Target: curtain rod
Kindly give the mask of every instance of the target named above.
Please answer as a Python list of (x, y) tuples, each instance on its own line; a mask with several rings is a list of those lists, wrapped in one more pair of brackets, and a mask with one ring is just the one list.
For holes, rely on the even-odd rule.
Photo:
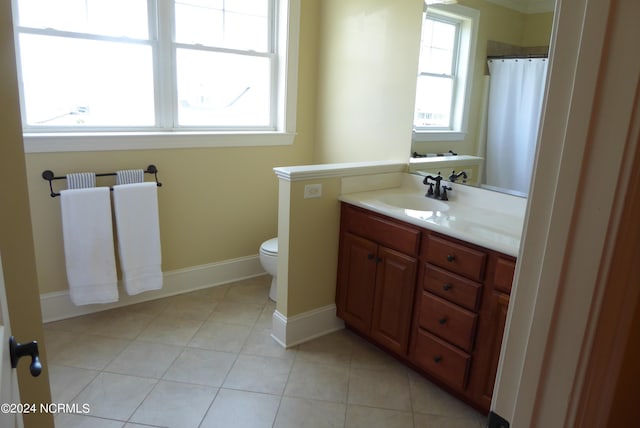
[(530, 54), (526, 55), (497, 55), (487, 56), (488, 61), (489, 60), (498, 59), (536, 59), (540, 58), (544, 59), (548, 58), (548, 54)]

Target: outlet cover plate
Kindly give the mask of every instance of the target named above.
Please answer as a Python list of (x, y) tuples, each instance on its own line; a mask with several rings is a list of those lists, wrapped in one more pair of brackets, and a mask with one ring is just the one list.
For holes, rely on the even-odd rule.
[(304, 186), (304, 197), (305, 199), (310, 198), (318, 198), (322, 196), (322, 184), (309, 184)]

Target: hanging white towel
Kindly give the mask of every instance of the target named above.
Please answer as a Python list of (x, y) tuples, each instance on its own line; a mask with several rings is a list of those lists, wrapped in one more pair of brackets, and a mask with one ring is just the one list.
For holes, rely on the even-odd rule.
[(120, 262), (125, 290), (130, 296), (146, 291), (161, 289), (163, 281), (161, 267), (161, 251), (157, 197), (157, 186), (155, 182), (115, 185), (113, 189), (114, 206)]
[(124, 170), (116, 171), (116, 184), (119, 185), (127, 184), (138, 183), (144, 182), (144, 171), (141, 169), (136, 169), (132, 170)]
[(61, 207), (65, 260), (71, 300), (75, 305), (79, 305), (114, 302), (118, 300), (117, 279), (115, 261), (111, 209), (109, 188), (105, 187), (68, 190), (61, 190)]
[(71, 173), (66, 175), (67, 183), (67, 188), (70, 189), (93, 188), (96, 184), (96, 174), (92, 172), (85, 172), (81, 173)]

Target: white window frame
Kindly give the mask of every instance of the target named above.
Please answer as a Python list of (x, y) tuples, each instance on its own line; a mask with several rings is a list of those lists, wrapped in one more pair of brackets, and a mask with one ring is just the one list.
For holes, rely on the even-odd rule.
[(423, 24), (429, 15), (447, 22), (456, 21), (460, 26), (460, 31), (457, 49), (457, 66), (452, 105), (452, 124), (450, 129), (434, 128), (413, 128), (412, 142), (449, 141), (463, 141), (466, 137), (468, 126), (468, 118), (470, 107), (475, 59), (478, 25), (480, 14), (478, 10), (455, 4), (450, 5), (427, 5), (423, 19)]
[[(244, 130), (220, 131), (185, 127), (172, 129), (160, 128), (143, 130), (134, 128), (115, 131), (95, 132), (91, 131), (53, 132), (49, 130), (42, 132), (23, 132), (25, 153), (88, 151), (159, 149), (213, 147), (236, 147), (289, 145), (293, 143), (296, 131), (296, 126), (300, 0), (274, 0), (277, 33), (273, 42), (276, 44), (276, 57), (274, 61), (274, 80), (273, 114), (275, 121), (272, 130)], [(158, 7), (166, 7), (166, 0), (158, 0)], [(17, 7), (14, 0), (14, 22), (17, 22)], [(18, 52), (18, 33), (15, 29), (16, 51)], [(165, 38), (166, 43), (172, 43), (171, 38)], [(160, 66), (166, 68), (166, 63)]]

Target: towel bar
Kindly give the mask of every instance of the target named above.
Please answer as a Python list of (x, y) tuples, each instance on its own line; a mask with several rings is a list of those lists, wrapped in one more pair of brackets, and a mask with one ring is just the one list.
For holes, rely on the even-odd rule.
[[(61, 195), (60, 193), (54, 192), (52, 185), (52, 180), (59, 180), (66, 179), (66, 176), (57, 176), (50, 170), (46, 170), (42, 172), (42, 178), (49, 182), (50, 192), (50, 196), (53, 198)], [(158, 187), (162, 187), (162, 183), (158, 181), (157, 175), (158, 171), (155, 165), (151, 164), (147, 168), (144, 172), (145, 173), (154, 175), (154, 178)], [(95, 177), (108, 176), (115, 176), (118, 174), (115, 172), (111, 172), (109, 173), (97, 173)]]

